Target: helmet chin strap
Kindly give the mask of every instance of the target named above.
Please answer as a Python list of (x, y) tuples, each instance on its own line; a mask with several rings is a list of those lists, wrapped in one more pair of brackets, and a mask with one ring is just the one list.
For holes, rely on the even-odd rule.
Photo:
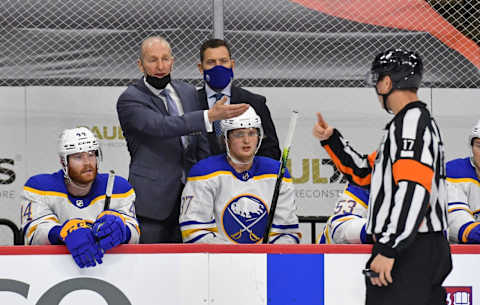
[(475, 162), (475, 160), (473, 154), (470, 157), (470, 162), (474, 169), (475, 169), (475, 173), (476, 172), (478, 177), (480, 178), (480, 168)]
[(385, 110), (388, 114), (394, 114), (389, 108), (388, 110), (387, 104), (387, 100), (389, 96), (390, 96), (394, 89), (393, 90), (393, 85), (392, 88), (385, 94), (379, 93), (378, 89), (375, 86), (376, 93), (381, 96), (382, 96), (383, 106)]
[(227, 153), (228, 157), (232, 160), (231, 161), (237, 164), (243, 165), (247, 165), (251, 163), (253, 161), (254, 157), (253, 155), (252, 157), (249, 161), (245, 162), (242, 162), (235, 158), (231, 155), (229, 150), (227, 147)]

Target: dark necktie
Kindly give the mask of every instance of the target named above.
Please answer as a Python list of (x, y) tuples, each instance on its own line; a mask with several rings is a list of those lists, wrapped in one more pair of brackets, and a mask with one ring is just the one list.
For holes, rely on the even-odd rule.
[(178, 109), (175, 102), (170, 95), (168, 91), (168, 89), (165, 89), (160, 92), (160, 95), (164, 97), (167, 103), (167, 108), (168, 113), (172, 116), (178, 116), (179, 114)]
[[(214, 129), (215, 133), (217, 136), (221, 136), (222, 134), (220, 123), (220, 121), (214, 121), (213, 124)], [(219, 101), (225, 95), (221, 93), (216, 93), (213, 95), (215, 98), (215, 103)]]
[[(167, 110), (170, 116), (179, 116), (179, 112), (176, 104), (172, 97), (170, 95), (168, 91), (168, 89), (165, 89), (160, 92), (160, 95), (164, 97), (167, 103)], [(181, 137), (181, 142), (184, 148), (187, 147), (188, 143), (187, 142), (187, 138), (184, 136)]]

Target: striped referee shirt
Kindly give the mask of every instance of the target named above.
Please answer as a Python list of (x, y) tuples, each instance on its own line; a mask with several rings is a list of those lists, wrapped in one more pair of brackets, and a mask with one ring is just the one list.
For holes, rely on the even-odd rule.
[(370, 155), (362, 155), (355, 151), (336, 129), (329, 139), (321, 142), (337, 167), (345, 176), (348, 180), (360, 186), (370, 189), (366, 232), (375, 236), (376, 242), (373, 250), (387, 257), (394, 257), (409, 245), (418, 232), (424, 233), (445, 231), (447, 227), (446, 215), (447, 211), (447, 203), (445, 179), (444, 149), (437, 124), (431, 116), (424, 103), (418, 101), (407, 104), (386, 126), (384, 135), (378, 150)]

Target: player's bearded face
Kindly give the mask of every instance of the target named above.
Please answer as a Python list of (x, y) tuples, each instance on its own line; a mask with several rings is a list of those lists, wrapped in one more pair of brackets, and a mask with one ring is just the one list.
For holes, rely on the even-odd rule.
[(90, 151), (88, 152), (84, 152), (73, 154), (68, 157), (68, 172), (71, 179), (75, 182), (79, 184), (87, 184), (93, 181), (97, 174), (97, 157), (95, 151)]
[(229, 134), (229, 146), (230, 152), (233, 157), (243, 162), (247, 162), (250, 161), (255, 153), (258, 144), (259, 138), (259, 131), (255, 128), (245, 128), (241, 129), (232, 130)]

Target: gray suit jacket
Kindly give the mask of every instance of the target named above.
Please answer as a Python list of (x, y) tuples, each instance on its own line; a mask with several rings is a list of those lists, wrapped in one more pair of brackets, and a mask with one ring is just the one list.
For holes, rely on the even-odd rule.
[[(129, 181), (135, 189), (136, 195), (135, 207), (137, 215), (158, 220), (165, 220), (171, 212), (180, 205), (179, 198), (183, 185), (181, 180), (183, 170), (187, 175), (189, 169), (199, 160), (209, 155), (209, 150), (204, 121), (203, 112), (199, 106), (197, 94), (195, 87), (182, 81), (171, 80), (171, 84), (180, 98), (185, 114), (181, 116), (170, 116), (162, 100), (156, 96), (146, 87), (142, 78), (127, 88), (120, 96), (117, 103), (117, 111), (121, 127), (127, 142), (127, 146), (131, 157), (129, 171)], [(179, 138), (184, 135), (188, 136), (189, 146), (184, 149)]]

